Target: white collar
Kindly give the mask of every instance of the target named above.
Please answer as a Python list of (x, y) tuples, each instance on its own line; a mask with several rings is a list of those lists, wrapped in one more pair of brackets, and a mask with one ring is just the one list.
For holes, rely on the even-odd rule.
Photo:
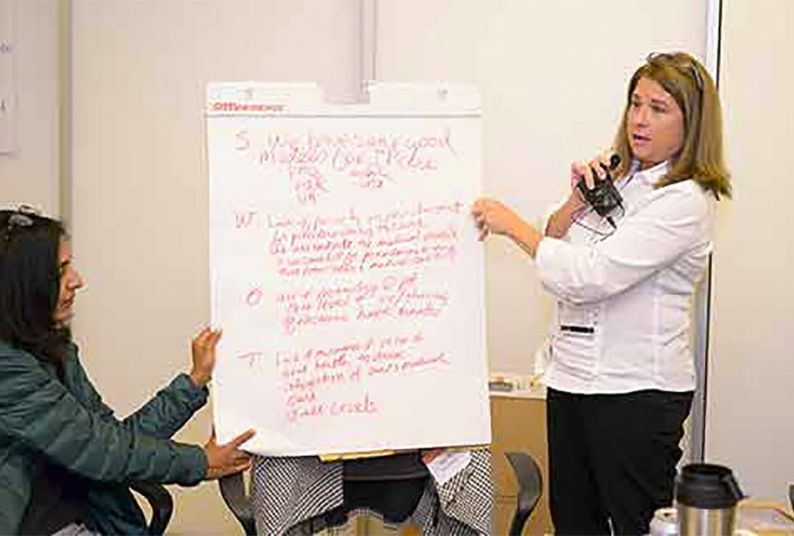
[(670, 166), (668, 161), (664, 161), (650, 168), (642, 170), (639, 170), (640, 164), (638, 160), (633, 159), (628, 177), (629, 177), (633, 180), (655, 186), (658, 181), (668, 173)]

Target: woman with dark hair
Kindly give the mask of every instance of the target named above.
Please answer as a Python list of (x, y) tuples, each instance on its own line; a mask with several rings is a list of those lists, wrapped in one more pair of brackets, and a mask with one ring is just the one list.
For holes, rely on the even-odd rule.
[[(720, 104), (714, 84), (703, 65), (686, 53), (652, 54), (630, 79), (625, 107), (613, 149), (588, 162), (572, 164), (571, 190), (564, 202), (554, 208), (542, 229), (535, 229), (499, 201), (479, 199), (471, 209), (483, 240), (489, 233), (507, 235), (535, 260), (543, 286), (557, 298), (556, 315), (544, 353), (547, 405), (551, 512), (556, 534), (646, 534), (655, 509), (671, 505), (676, 465), (682, 454), (679, 444), (695, 387), (693, 356), (690, 346), (692, 297), (709, 259), (715, 200), (732, 192), (723, 161)], [(600, 204), (597, 212), (577, 185), (583, 180), (592, 193), (596, 178), (609, 181), (608, 170), (614, 167), (614, 187), (622, 202)], [(617, 197), (600, 193), (596, 201)]]
[(21, 533), (50, 534), (64, 530), (122, 534), (146, 533), (145, 518), (126, 485), (133, 480), (189, 486), (249, 468), (250, 456), (238, 448), (254, 434), (249, 431), (225, 445), (216, 445), (213, 435), (203, 448), (169, 440), (207, 400), (207, 387), (215, 362), (215, 347), (221, 332), (204, 328), (192, 341), (193, 366), (190, 374), (181, 374), (139, 410), (124, 420), (117, 420), (95, 390), (82, 367), (68, 327), (76, 292), (84, 285), (72, 262), (70, 245), (62, 224), (23, 207), (18, 210), (0, 210), (0, 506), (0, 534)]

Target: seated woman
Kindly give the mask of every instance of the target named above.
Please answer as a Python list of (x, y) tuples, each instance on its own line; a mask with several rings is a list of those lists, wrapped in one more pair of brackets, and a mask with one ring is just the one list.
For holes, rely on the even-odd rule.
[(413, 452), (382, 458), (369, 458), (353, 461), (322, 462), (317, 456), (285, 457), (255, 456), (251, 483), (252, 504), (258, 534), (301, 535), (329, 531), (346, 523), (348, 514), (357, 511), (373, 512), (389, 524), (400, 523), (410, 518), (424, 536), (443, 535), (470, 536), (492, 534), (492, 517), (494, 505), (494, 491), (491, 476), (491, 458), (489, 449), (471, 450), (469, 462), (450, 478), (440, 482), (425, 468), (442, 450), (434, 449), (423, 453)]
[(215, 362), (215, 347), (221, 332), (204, 329), (192, 342), (193, 365), (190, 374), (181, 374), (136, 412), (124, 420), (117, 420), (95, 390), (82, 367), (68, 326), (76, 293), (84, 283), (72, 265), (70, 245), (61, 223), (23, 208), (16, 211), (0, 210), (0, 506), (0, 534), (23, 533), (55, 533), (65, 528), (105, 533), (130, 534), (146, 532), (144, 516), (126, 485), (133, 480), (189, 486), (249, 468), (250, 456), (238, 448), (254, 434), (248, 431), (227, 444), (217, 445), (213, 435), (203, 447), (169, 440), (207, 400), (207, 387)]

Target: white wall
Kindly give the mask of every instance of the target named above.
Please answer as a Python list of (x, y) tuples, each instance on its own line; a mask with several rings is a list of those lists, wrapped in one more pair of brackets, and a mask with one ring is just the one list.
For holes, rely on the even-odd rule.
[(16, 206), (22, 203), (33, 205), (52, 215), (59, 215), (59, 181), (58, 62), (57, 48), (58, 32), (58, 8), (56, 0), (44, 0), (31, 2), (0, 0), (7, 3), (3, 12), (15, 18), (16, 33), (17, 151), (9, 155), (0, 154), (0, 206)]
[[(73, 6), (73, 222), (76, 262), (89, 284), (78, 300), (76, 329), (90, 375), (111, 405), (124, 415), (177, 372), (188, 370), (188, 338), (209, 320), (207, 175), (204, 150), (204, 94), (206, 82), (240, 80), (317, 80), (333, 94), (344, 96), (357, 92), (359, 76), (359, 2), (355, 0), (280, 0), (254, 1), (74, 1)], [(186, 491), (178, 490), (175, 517), (168, 529), (175, 533), (238, 533), (214, 483)], [(207, 410), (178, 437), (188, 442), (205, 442), (211, 425)]]
[[(669, 0), (663, 3), (628, 0), (554, 2), (543, 0), (380, 0), (378, 4), (376, 77), (386, 80), (448, 80), (477, 82), (483, 96), (484, 158), (484, 189), (487, 195), (501, 198), (529, 219), (539, 218), (550, 204), (559, 201), (567, 190), (570, 162), (590, 157), (611, 144), (625, 100), (627, 80), (650, 51), (686, 50), (703, 59), (706, 39), (706, 0)], [(533, 264), (524, 253), (504, 239), (487, 242), (487, 324), (489, 359), (493, 370), (531, 373), (533, 353), (545, 336), (550, 308), (549, 297), (540, 287)]]
[(794, 244), (789, 205), (794, 197), (794, 152), (791, 147), (794, 136), (794, 63), (791, 58), (794, 42), (791, 31), (794, 20), (794, 3), (789, 0), (723, 0), (721, 71), (721, 92), (724, 111), (727, 155), (735, 187), (734, 200), (722, 205), (715, 245), (712, 320), (712, 340), (710, 356), (706, 440), (706, 459), (732, 466), (746, 492), (755, 498), (779, 500), (787, 504), (786, 491), (789, 483), (794, 483), (794, 353), (791, 340), (794, 327), (794, 285), (791, 278)]

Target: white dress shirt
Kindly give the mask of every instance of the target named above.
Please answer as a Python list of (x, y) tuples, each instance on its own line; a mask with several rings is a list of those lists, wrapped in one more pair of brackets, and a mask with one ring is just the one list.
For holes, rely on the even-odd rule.
[(704, 271), (710, 251), (715, 198), (691, 179), (658, 189), (653, 186), (668, 170), (667, 162), (639, 172), (635, 162), (631, 172), (615, 183), (623, 198), (624, 215), (618, 208), (614, 217), (616, 230), (591, 210), (578, 216), (562, 240), (544, 236), (537, 249), (536, 258), (539, 276), (545, 288), (559, 299), (545, 352), (544, 383), (553, 389), (582, 394), (609, 394), (651, 389), (680, 392), (694, 390), (695, 380), (691, 340), (691, 307), (695, 287)]

